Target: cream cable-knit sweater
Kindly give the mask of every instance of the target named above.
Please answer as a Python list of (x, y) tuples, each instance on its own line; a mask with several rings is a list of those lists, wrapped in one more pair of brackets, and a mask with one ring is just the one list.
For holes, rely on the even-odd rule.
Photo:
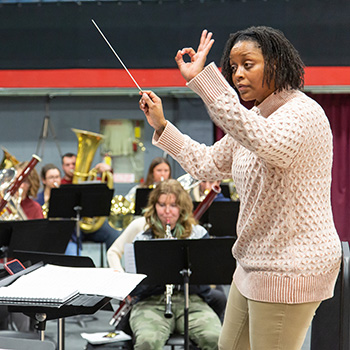
[(240, 212), (237, 228), (238, 239), (231, 250), (238, 263), (234, 276), (235, 283), (243, 295), (250, 299), (268, 302), (299, 303), (319, 301), (332, 297), (335, 283), (340, 266), (341, 250), (340, 241), (334, 226), (330, 198), (332, 158), (332, 136), (328, 120), (321, 107), (300, 91), (290, 90), (272, 94), (260, 104), (248, 110), (240, 104), (237, 94), (229, 85), (215, 65), (211, 63), (187, 85), (203, 99), (213, 121), (228, 134), (212, 146), (197, 143), (182, 133), (169, 122), (159, 138), (154, 134), (153, 143), (173, 156), (189, 174), (200, 180), (211, 180), (233, 177), (240, 199)]

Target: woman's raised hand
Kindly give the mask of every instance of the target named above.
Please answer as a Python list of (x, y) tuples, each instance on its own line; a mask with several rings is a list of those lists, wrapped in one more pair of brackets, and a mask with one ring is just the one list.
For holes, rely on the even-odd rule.
[[(178, 51), (175, 57), (175, 60), (182, 75), (187, 82), (194, 78), (195, 76), (203, 70), (206, 60), (208, 54), (214, 42), (214, 39), (212, 39), (212, 33), (207, 31), (208, 30), (203, 30), (202, 35), (201, 33), (200, 43), (198, 47), (197, 52), (192, 48), (184, 48)], [(186, 54), (190, 56), (192, 62), (185, 62), (183, 58)]]
[(158, 135), (160, 135), (164, 129), (166, 125), (166, 121), (164, 116), (162, 102), (160, 98), (152, 91), (148, 91), (142, 90), (142, 96), (139, 102), (140, 108), (144, 113), (150, 126), (154, 128)]

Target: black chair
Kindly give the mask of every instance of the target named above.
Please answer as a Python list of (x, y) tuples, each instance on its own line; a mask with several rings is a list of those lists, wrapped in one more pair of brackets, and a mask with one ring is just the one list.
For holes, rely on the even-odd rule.
[[(176, 350), (176, 348), (177, 346), (183, 348), (185, 344), (184, 340), (184, 336), (179, 334), (172, 334), (166, 343), (166, 346), (170, 346), (171, 350)], [(193, 342), (193, 341), (190, 340), (189, 344), (190, 350), (199, 350), (199, 348), (197, 348)]]

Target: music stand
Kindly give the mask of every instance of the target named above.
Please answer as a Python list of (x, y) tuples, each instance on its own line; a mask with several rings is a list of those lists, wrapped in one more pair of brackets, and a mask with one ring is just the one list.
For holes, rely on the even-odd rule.
[(49, 201), (49, 207), (48, 218), (75, 218), (76, 222), (77, 248), (77, 255), (79, 255), (80, 239), (80, 223), (81, 217), (108, 216), (110, 212), (110, 208), (114, 190), (109, 188), (105, 183), (88, 183), (84, 184), (70, 184), (62, 185), (58, 188), (53, 188), (51, 191), (51, 195)]
[[(99, 297), (91, 295), (81, 295), (81, 296), (65, 303), (64, 305), (58, 308), (56, 307), (48, 307), (37, 305), (19, 306), (13, 305), (9, 306), (9, 311), (16, 312), (20, 312), (34, 319), (38, 322), (37, 327), (40, 333), (40, 338), (44, 340), (44, 332), (47, 320), (57, 319), (58, 323), (57, 344), (57, 349), (64, 350), (65, 317), (83, 314), (92, 314), (103, 308), (110, 311), (114, 311), (110, 304), (111, 297)], [(14, 251), (14, 257), (23, 262), (29, 261), (32, 265), (40, 264), (52, 264), (61, 266), (82, 267), (95, 267), (94, 263), (90, 257), (80, 256), (69, 256), (62, 254), (57, 254), (37, 252), (19, 251)], [(42, 320), (38, 319), (38, 316), (42, 316)]]
[(8, 222), (5, 221), (0, 223), (0, 255), (1, 259), (3, 256), (6, 261), (7, 256), (7, 252), (8, 248), (10, 242), (12, 229), (11, 229), (10, 225), (6, 225)]
[(135, 215), (143, 215), (143, 209), (147, 206), (148, 200), (150, 193), (153, 189), (154, 188), (138, 188), (136, 189), (135, 198)]
[(36, 220), (14, 221), (8, 221), (0, 222), (0, 245), (6, 245), (8, 250), (8, 254), (12, 254), (14, 250), (34, 251), (52, 253), (64, 253), (73, 231), (75, 224), (75, 220), (64, 220), (60, 221), (43, 219), (38, 219)]
[[(236, 228), (239, 213), (240, 201), (214, 201), (205, 212), (199, 220), (200, 224), (204, 226), (208, 231), (211, 236), (219, 237), (230, 236), (237, 237)], [(201, 202), (193, 202), (195, 209)]]
[(20, 250), (53, 253), (64, 253), (68, 243), (74, 230), (75, 222), (74, 220), (67, 219), (60, 221), (54, 220), (41, 219), (37, 220), (30, 220), (13, 222), (13, 229), (9, 246), (9, 255), (15, 250)]
[[(189, 350), (188, 319), (189, 297), (189, 284), (231, 284), (233, 274), (235, 267), (235, 261), (231, 253), (231, 249), (235, 239), (231, 237), (220, 238), (177, 240), (159, 239), (144, 241), (136, 241), (134, 244), (136, 269), (138, 273), (143, 273), (148, 276), (142, 283), (151, 285), (184, 284), (184, 331), (185, 349)], [(167, 269), (159, 269), (159, 266), (167, 266)]]

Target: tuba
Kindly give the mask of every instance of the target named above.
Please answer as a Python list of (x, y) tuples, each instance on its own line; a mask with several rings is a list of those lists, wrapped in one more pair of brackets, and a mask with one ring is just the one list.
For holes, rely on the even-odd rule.
[[(100, 144), (103, 140), (104, 136), (100, 134), (92, 132), (76, 129), (71, 130), (76, 134), (78, 141), (78, 148), (75, 168), (72, 183), (77, 184), (87, 181), (92, 181), (97, 180), (97, 171), (94, 169), (90, 170), (90, 167), (97, 149)], [(104, 217), (94, 217), (92, 218), (84, 217), (81, 219), (80, 228), (87, 234), (92, 233), (101, 228), (106, 218)], [(112, 173), (108, 172), (103, 172), (101, 181), (106, 182), (108, 187), (112, 190), (114, 186)]]

